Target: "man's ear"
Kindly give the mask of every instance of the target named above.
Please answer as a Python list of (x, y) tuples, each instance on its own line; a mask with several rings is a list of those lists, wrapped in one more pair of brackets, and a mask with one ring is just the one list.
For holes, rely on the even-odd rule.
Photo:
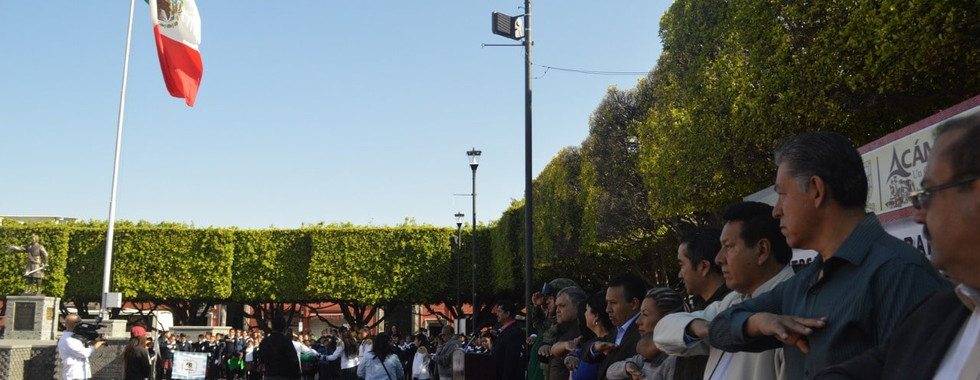
[(810, 176), (806, 192), (815, 209), (817, 209), (826, 204), (829, 200), (828, 188), (826, 182), (818, 176)]
[(757, 264), (761, 266), (765, 265), (767, 261), (771, 259), (772, 252), (771, 251), (771, 242), (767, 239), (760, 239), (756, 244), (756, 248), (758, 253)]
[(710, 272), (711, 268), (711, 264), (709, 261), (705, 260), (700, 260), (702, 261), (699, 261), (696, 268), (696, 272), (702, 277), (707, 278)]

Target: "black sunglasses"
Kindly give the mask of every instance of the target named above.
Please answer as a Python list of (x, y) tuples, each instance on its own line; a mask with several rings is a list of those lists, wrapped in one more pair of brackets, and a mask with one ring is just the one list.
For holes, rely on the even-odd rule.
[(943, 190), (967, 184), (980, 179), (980, 176), (971, 176), (959, 180), (944, 184), (926, 188), (909, 194), (910, 199), (914, 208), (919, 209), (928, 208), (930, 204), (933, 193)]

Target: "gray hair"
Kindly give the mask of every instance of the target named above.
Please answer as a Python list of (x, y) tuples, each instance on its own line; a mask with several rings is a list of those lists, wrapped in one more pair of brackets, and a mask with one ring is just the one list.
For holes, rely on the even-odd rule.
[(955, 141), (950, 142), (948, 148), (942, 155), (948, 159), (953, 173), (952, 179), (956, 180), (971, 175), (980, 175), (980, 128), (980, 109), (967, 114), (956, 116), (945, 121), (936, 128), (935, 135), (936, 140), (948, 133), (963, 130), (963, 135)]
[(588, 299), (588, 294), (583, 290), (575, 286), (571, 286), (561, 289), (557, 294), (556, 298), (562, 296), (560, 295), (565, 294), (571, 304), (576, 308), (582, 303)]
[(868, 194), (868, 182), (861, 156), (846, 137), (835, 132), (819, 131), (792, 136), (779, 144), (775, 151), (775, 164), (778, 166), (786, 162), (789, 176), (797, 179), (802, 192), (806, 190), (808, 179), (814, 176), (821, 178), (826, 184), (832, 199), (843, 208), (865, 210)]

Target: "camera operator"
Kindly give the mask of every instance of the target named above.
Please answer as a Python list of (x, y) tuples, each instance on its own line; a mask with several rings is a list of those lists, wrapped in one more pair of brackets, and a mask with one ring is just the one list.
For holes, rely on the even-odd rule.
[(95, 340), (94, 344), (90, 347), (83, 341), (81, 337), (74, 337), (74, 330), (81, 322), (81, 318), (76, 314), (70, 314), (65, 317), (65, 330), (57, 345), (58, 352), (63, 364), (63, 380), (80, 380), (92, 378), (91, 368), (88, 359), (94, 352), (104, 344), (104, 340)]

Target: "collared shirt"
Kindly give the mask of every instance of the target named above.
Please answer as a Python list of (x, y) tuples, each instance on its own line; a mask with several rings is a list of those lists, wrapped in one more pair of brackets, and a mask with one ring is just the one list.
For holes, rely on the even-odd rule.
[[(675, 364), (675, 379), (692, 380), (702, 380), (703, 376), (708, 359), (708, 356), (702, 355), (696, 356), (687, 356), (677, 357)], [(723, 284), (712, 294), (708, 300), (702, 300), (700, 296), (695, 296), (692, 301), (693, 307), (692, 311), (704, 310), (706, 306), (723, 299), (732, 291)]]
[(65, 331), (56, 346), (63, 363), (63, 379), (67, 380), (82, 379), (89, 379), (92, 375), (88, 359), (94, 351), (94, 347), (86, 347), (82, 341), (73, 337), (74, 333), (70, 331)]
[[(630, 326), (638, 317), (641, 313), (636, 313), (633, 317), (628, 320), (621, 326), (617, 328), (616, 338), (614, 343), (618, 346), (620, 345), (622, 340), (625, 335), (626, 331)], [(594, 347), (590, 346), (589, 350), (593, 357), (601, 355), (600, 353), (594, 351)]]
[(724, 380), (728, 378), (728, 375), (731, 364), (734, 357), (734, 353), (723, 352), (716, 367), (714, 369), (709, 380)]
[(884, 341), (907, 310), (930, 293), (950, 286), (919, 251), (885, 232), (874, 214), (869, 214), (858, 225), (825, 263), (821, 256), (790, 279), (769, 292), (734, 306), (717, 316), (710, 324), (709, 339), (713, 345), (726, 351), (760, 351), (783, 346), (781, 342), (771, 337), (746, 338), (743, 328), (749, 317), (758, 312), (810, 318), (829, 317), (825, 327), (815, 330), (808, 338), (810, 353), (805, 355), (795, 346), (788, 345), (784, 347), (787, 379), (809, 379), (822, 369), (849, 359)]
[(510, 326), (516, 322), (516, 320), (512, 320), (502, 325), (498, 331), (502, 332), (503, 331)]
[(964, 369), (971, 353), (980, 342), (980, 290), (972, 288), (961, 283), (956, 289), (956, 294), (968, 309), (973, 311), (961, 329), (959, 334), (950, 347), (935, 374), (935, 379), (956, 379)]
[(691, 302), (692, 310), (701, 310), (705, 309), (708, 305), (712, 303), (721, 300), (726, 296), (732, 291), (723, 283), (712, 295), (709, 299), (705, 300), (700, 297), (702, 296), (695, 295), (692, 297)]
[(615, 342), (616, 345), (619, 346), (627, 330), (630, 326), (638, 317), (641, 313), (637, 313), (617, 329), (617, 334)]

